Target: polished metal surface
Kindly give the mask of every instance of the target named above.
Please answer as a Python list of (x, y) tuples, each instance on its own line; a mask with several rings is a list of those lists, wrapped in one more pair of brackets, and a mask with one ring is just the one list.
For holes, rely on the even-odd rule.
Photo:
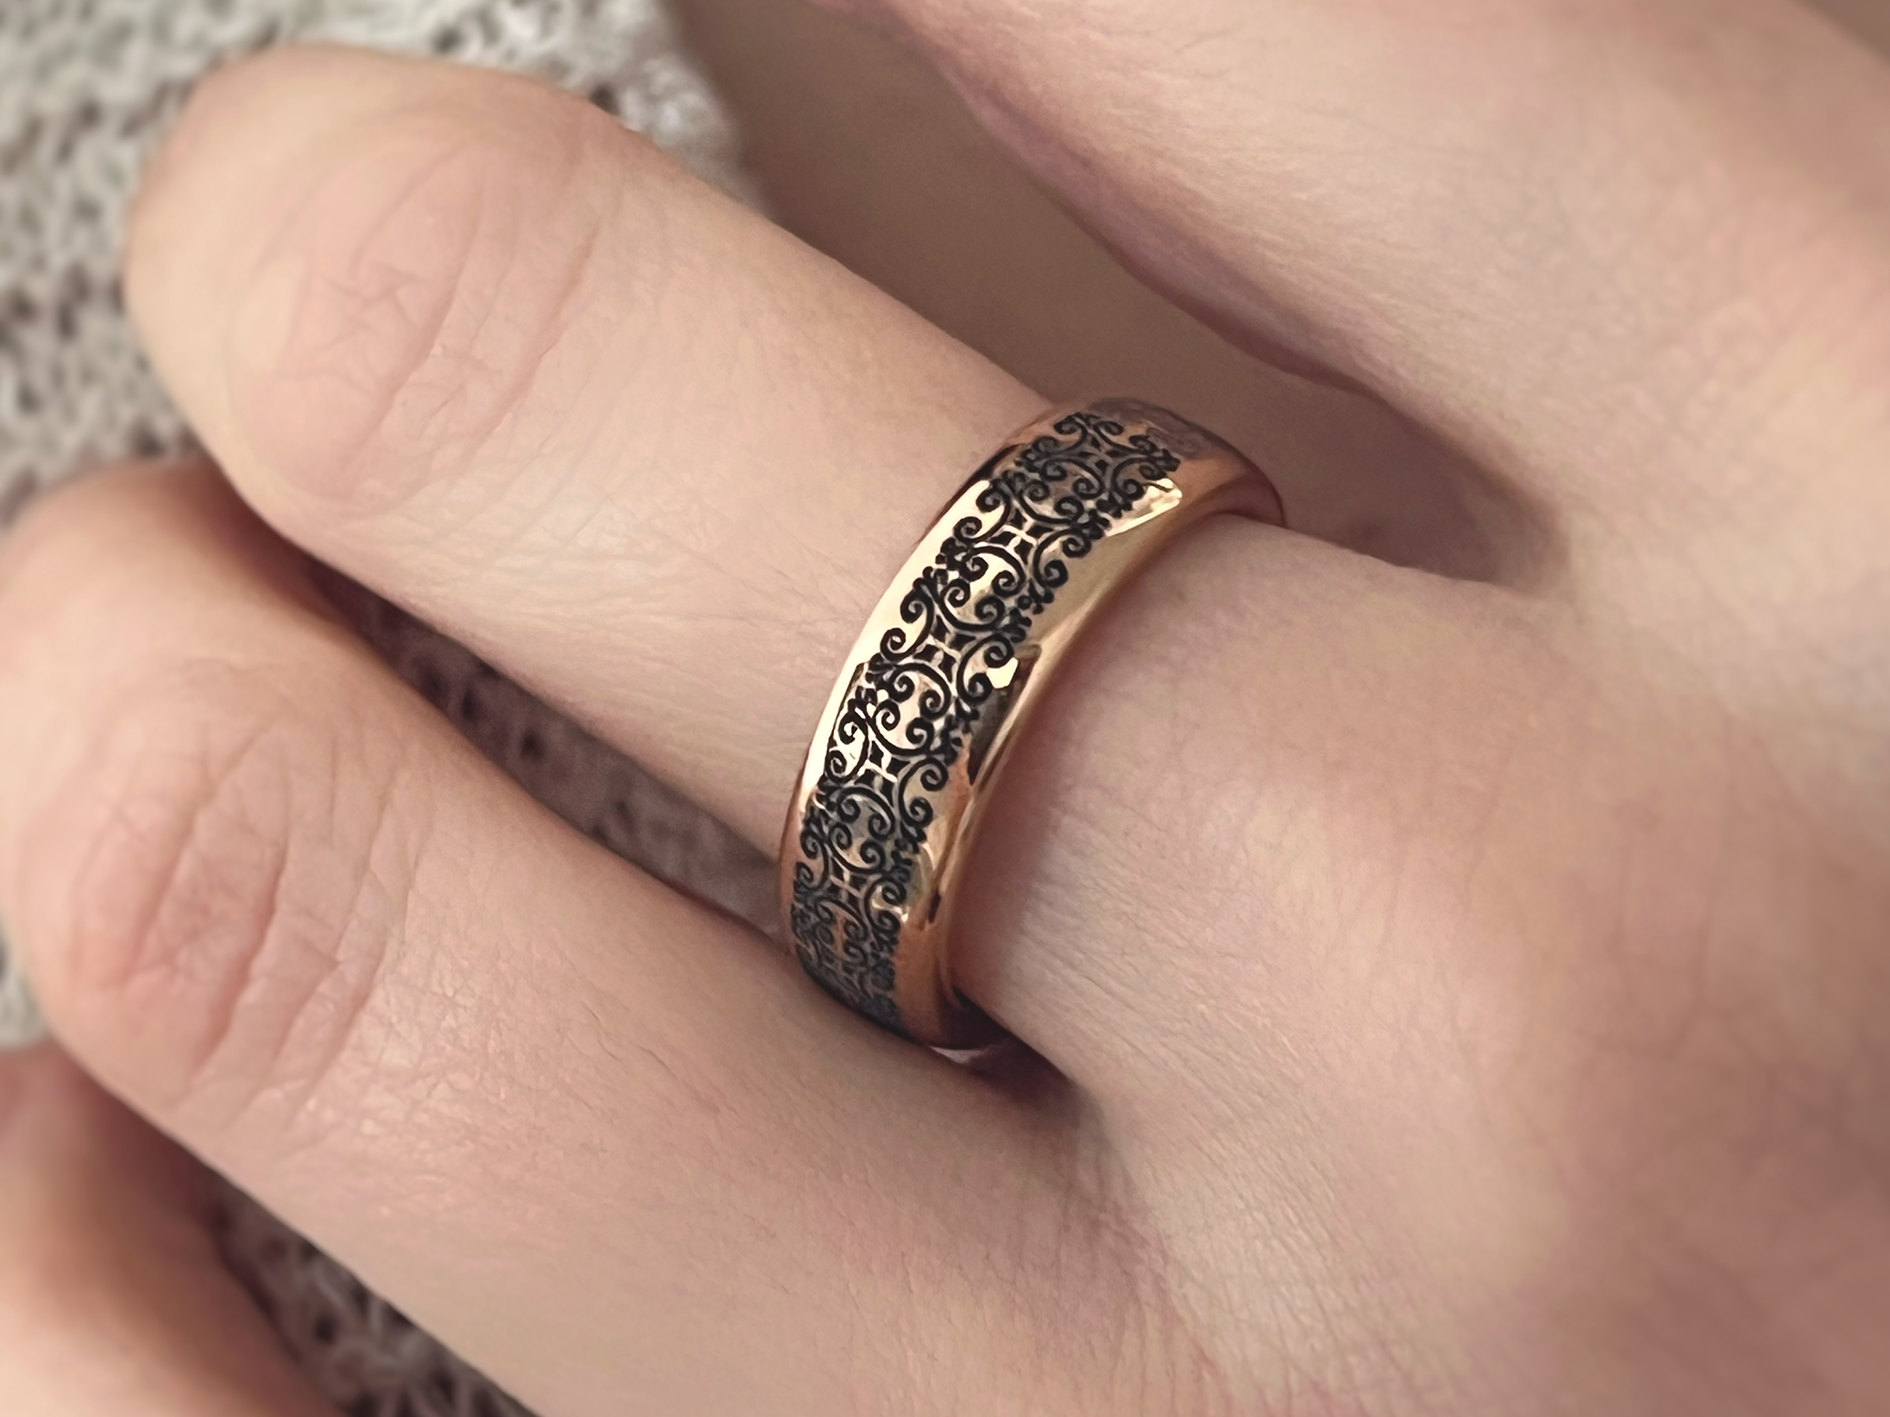
[(1160, 408), (1117, 398), (1057, 409), (1020, 431), (973, 475), (908, 558), (860, 634), (819, 722), (784, 831), (780, 882), (784, 926), (804, 966), (830, 993), (875, 1021), (920, 1043), (964, 1047), (992, 1040), (1000, 1030), (953, 986), (947, 940), (970, 842), (1012, 747), (1065, 651), (1113, 591), (1192, 523), (1224, 511), (1283, 525), (1280, 498), (1259, 470), (1215, 436)]

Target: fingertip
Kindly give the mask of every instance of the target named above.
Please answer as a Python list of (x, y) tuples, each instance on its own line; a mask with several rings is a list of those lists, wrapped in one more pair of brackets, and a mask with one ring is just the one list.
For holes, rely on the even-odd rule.
[(617, 124), (574, 97), (527, 81), (441, 64), (338, 49), (289, 49), (231, 66), (200, 87), (149, 174), (130, 223), (125, 272), (128, 306), (162, 376), (210, 448), (264, 515), (294, 517), (298, 505), (376, 511), (406, 500), (462, 447), (491, 434), (554, 333), (576, 274), (571, 265), (609, 209), (609, 182), (573, 183), (572, 175), (605, 140), (618, 160), (634, 143)]
[(273, 198), (270, 166), (287, 158), (293, 163), (325, 125), (325, 117), (297, 101), (302, 79), (332, 62), (323, 50), (289, 49), (237, 61), (212, 72), (196, 85), (170, 132), (149, 161), (127, 218), (121, 274), (128, 313), (174, 396), (190, 406), (200, 426), (221, 423), (214, 357), (223, 322), (221, 307), (252, 253), (255, 208)]

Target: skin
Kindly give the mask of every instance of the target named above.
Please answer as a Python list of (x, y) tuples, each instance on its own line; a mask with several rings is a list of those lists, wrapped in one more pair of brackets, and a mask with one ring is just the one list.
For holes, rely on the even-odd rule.
[(1890, 75), (1850, 37), (1785, 3), (1393, 0), (888, 0), (868, 17), (898, 29), (1132, 268), (1239, 344), (1368, 389), (1460, 450), (1518, 508), (1500, 583), (1454, 580), (1245, 523), (1207, 526), (1138, 582), (1068, 666), (991, 813), (956, 944), (967, 991), (1036, 1053), (988, 1076), (899, 1043), (837, 1010), (766, 943), (574, 837), (474, 754), (346, 632), (310, 586), (308, 552), (437, 622), (769, 846), (832, 670), (901, 557), (967, 468), (1043, 401), (1010, 375), (778, 230), (707, 191), (595, 112), (521, 81), (331, 51), (278, 53), (205, 84), (149, 179), (131, 237), (126, 294), (158, 367), (221, 466), (120, 469), (47, 501), (0, 553), (0, 905), (64, 1047), (127, 1105), (265, 1200), (548, 1417), (614, 1413), (1459, 1414), (1875, 1412), (1890, 1398), (1890, 1133), (1890, 681), (1882, 530), (1890, 516)]
[(79, 1417), (132, 1410), (155, 1417), (319, 1417), (327, 1411), (276, 1346), (259, 1313), (224, 1268), (208, 1232), (211, 1198), (206, 1175), (194, 1160), (105, 1093), (54, 1048), (0, 1058), (0, 1243), (8, 1262), (0, 1292), (0, 1384), (11, 1412)]

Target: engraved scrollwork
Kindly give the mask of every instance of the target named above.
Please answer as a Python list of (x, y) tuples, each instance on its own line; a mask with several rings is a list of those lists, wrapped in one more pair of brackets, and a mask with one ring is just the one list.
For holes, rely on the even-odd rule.
[(896, 959), (922, 849), (950, 777), (995, 696), (993, 674), (1012, 662), (1034, 623), (1068, 582), (1071, 568), (1181, 463), (1166, 415), (1124, 401), (1068, 412), (1027, 441), (1007, 447), (981, 471), (969, 509), (956, 519), (931, 562), (919, 572), (899, 602), (902, 624), (886, 631), (854, 679), (825, 743), (815, 745), (821, 770), (800, 819), (788, 925), (804, 964), (837, 998), (891, 1029), (902, 1029), (895, 993)]

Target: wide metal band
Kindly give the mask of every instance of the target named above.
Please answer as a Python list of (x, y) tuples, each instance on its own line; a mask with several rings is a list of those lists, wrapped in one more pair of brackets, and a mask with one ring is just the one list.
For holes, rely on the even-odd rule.
[(1113, 591), (1184, 529), (1204, 516), (1227, 511), (1283, 525), (1281, 500), (1258, 468), (1213, 435), (1164, 409), (1114, 398), (1055, 410), (1020, 431), (970, 478), (906, 561), (853, 648), (817, 727), (784, 833), (779, 877), (785, 929), (807, 971), (842, 1002), (893, 1031), (927, 1044), (964, 1047), (990, 1041), (1000, 1031), (953, 987), (947, 944), (955, 896), (975, 828), (1019, 731), (1076, 634)]

